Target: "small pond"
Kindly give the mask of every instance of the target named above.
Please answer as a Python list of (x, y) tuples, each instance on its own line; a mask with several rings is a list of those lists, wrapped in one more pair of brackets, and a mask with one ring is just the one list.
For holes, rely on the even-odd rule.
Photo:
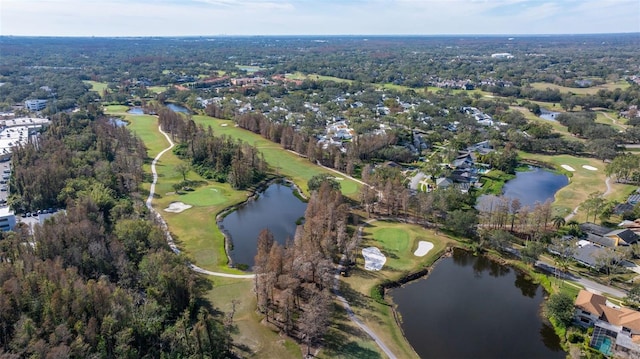
[(137, 115), (143, 115), (144, 113), (143, 109), (140, 107), (134, 107), (127, 111), (128, 114)]
[(234, 265), (244, 264), (252, 266), (257, 252), (257, 238), (262, 229), (267, 228), (273, 233), (277, 242), (284, 244), (288, 238), (293, 239), (297, 226), (295, 222), (303, 216), (307, 205), (295, 196), (292, 188), (281, 184), (272, 184), (264, 191), (260, 193), (257, 199), (248, 202), (225, 217), (219, 224), (220, 228), (230, 236), (234, 247), (229, 253)]
[(441, 259), (434, 267), (427, 278), (412, 282), (402, 287), (391, 290), (390, 294), (402, 319), (402, 328), (407, 339), (421, 358), (565, 358), (566, 354), (562, 350), (559, 339), (550, 325), (539, 316), (544, 297), (544, 290), (519, 272), (482, 257), (476, 257), (462, 250), (454, 250), (453, 256)]
[[(568, 184), (570, 180), (564, 175), (559, 174), (537, 167), (530, 167), (530, 171), (522, 171), (516, 172), (516, 178), (507, 181), (503, 187), (503, 196), (513, 198), (518, 198), (522, 206), (527, 206), (533, 208), (536, 202), (543, 203), (548, 200), (553, 200), (556, 192)], [(476, 207), (480, 210), (488, 210), (492, 203), (498, 197), (493, 195), (483, 195), (478, 198)]]
[(561, 113), (559, 112), (551, 111), (544, 108), (540, 108), (540, 113), (539, 117), (543, 119), (552, 121), (556, 121), (556, 116)]
[(188, 109), (182, 106), (171, 103), (167, 103), (166, 106), (168, 108), (175, 112), (184, 113), (188, 114), (191, 113)]
[(117, 118), (109, 118), (109, 123), (117, 127), (123, 127), (128, 125), (129, 124), (125, 121), (121, 119)]

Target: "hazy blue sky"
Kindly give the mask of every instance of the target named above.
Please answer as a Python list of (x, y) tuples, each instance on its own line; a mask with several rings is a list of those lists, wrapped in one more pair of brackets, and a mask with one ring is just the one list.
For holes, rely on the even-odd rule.
[(543, 34), (640, 32), (640, 0), (328, 0), (0, 0), (0, 35), (95, 36), (145, 36), (212, 35), (368, 34)]

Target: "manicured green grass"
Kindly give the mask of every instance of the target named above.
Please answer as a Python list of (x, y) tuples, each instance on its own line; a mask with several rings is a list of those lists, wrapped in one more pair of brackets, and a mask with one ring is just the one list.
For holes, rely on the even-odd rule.
[[(308, 194), (307, 181), (316, 174), (324, 173), (328, 173), (339, 177), (339, 175), (321, 168), (311, 163), (306, 159), (288, 151), (283, 150), (280, 145), (263, 138), (259, 135), (249, 131), (236, 127), (233, 121), (217, 119), (212, 117), (199, 115), (194, 115), (193, 118), (196, 123), (201, 124), (206, 127), (211, 126), (213, 133), (219, 135), (227, 135), (231, 137), (239, 139), (257, 147), (263, 155), (268, 164), (271, 166), (273, 171), (290, 178), (304, 191)], [(352, 198), (356, 198), (361, 185), (347, 178), (345, 178), (339, 181), (343, 194)]]
[[(377, 285), (384, 282), (398, 280), (411, 273), (416, 272), (433, 264), (435, 260), (441, 256), (447, 246), (454, 243), (453, 239), (417, 225), (386, 221), (376, 221), (364, 227), (362, 247), (377, 246), (386, 257), (387, 261), (381, 271), (367, 271), (363, 269), (363, 260), (360, 252), (356, 265), (356, 269), (352, 270), (351, 275), (343, 278), (342, 289), (345, 296), (350, 302), (353, 309), (362, 320), (375, 331), (398, 357), (405, 358), (414, 358), (418, 356), (403, 336), (401, 330), (395, 321), (392, 307), (371, 297), (372, 289)], [(426, 255), (422, 257), (416, 257), (413, 253), (421, 240), (428, 241), (434, 244), (434, 248)]]
[(83, 82), (92, 86), (91, 90), (97, 92), (101, 97), (102, 95), (104, 90), (108, 87), (108, 83), (104, 82), (101, 82), (84, 80)]
[(595, 122), (611, 126), (615, 129), (619, 131), (623, 131), (628, 127), (623, 124), (623, 120), (614, 119), (617, 115), (613, 112), (607, 112), (605, 115), (605, 112), (599, 111), (596, 118)]
[(543, 90), (548, 88), (553, 90), (557, 89), (562, 93), (572, 93), (578, 95), (596, 94), (599, 90), (603, 89), (608, 90), (613, 90), (617, 88), (624, 89), (630, 86), (626, 81), (622, 80), (615, 82), (611, 82), (598, 86), (591, 87), (585, 88), (574, 88), (562, 86), (554, 84), (538, 82), (536, 83), (532, 83), (531, 86), (536, 89)]

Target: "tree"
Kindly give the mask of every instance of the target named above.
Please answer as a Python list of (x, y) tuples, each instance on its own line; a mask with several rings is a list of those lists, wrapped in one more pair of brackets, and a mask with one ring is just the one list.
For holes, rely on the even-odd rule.
[(536, 262), (541, 254), (544, 252), (544, 246), (542, 243), (538, 242), (529, 241), (526, 247), (522, 248), (520, 252), (521, 252), (522, 258), (524, 262), (533, 266)]
[(552, 218), (552, 222), (556, 228), (557, 229), (558, 229), (566, 224), (566, 219), (565, 221), (564, 217), (557, 215)]
[(184, 181), (186, 182), (186, 178), (187, 174), (191, 171), (191, 166), (188, 164), (184, 162), (182, 162), (180, 163), (174, 167), (176, 171), (182, 175)]
[(564, 327), (570, 326), (573, 320), (575, 308), (573, 299), (568, 295), (564, 293), (560, 292), (561, 293), (555, 293), (550, 296), (545, 306), (546, 313), (549, 317), (554, 319), (560, 324)]
[(310, 349), (311, 345), (315, 344), (324, 334), (328, 328), (329, 319), (331, 318), (331, 300), (329, 294), (326, 292), (322, 291), (314, 294), (313, 295), (305, 307), (300, 319), (300, 330), (304, 336), (304, 340), (307, 345), (307, 357), (311, 354)]
[(326, 173), (325, 173), (315, 175), (308, 180), (307, 184), (309, 191), (314, 191), (318, 190), (321, 186), (323, 182), (328, 182), (331, 187), (336, 190), (340, 190), (341, 185), (335, 178), (335, 177), (331, 175)]
[(475, 230), (478, 222), (477, 214), (473, 211), (454, 210), (447, 215), (446, 225), (450, 230), (458, 235), (464, 236), (471, 237), (475, 234)]

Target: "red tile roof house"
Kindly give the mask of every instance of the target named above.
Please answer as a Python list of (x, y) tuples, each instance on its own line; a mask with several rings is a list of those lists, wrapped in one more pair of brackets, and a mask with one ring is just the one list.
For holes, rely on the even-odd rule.
[(588, 327), (594, 326), (593, 335), (590, 342), (590, 346), (597, 349), (606, 355), (613, 355), (617, 358), (637, 358), (640, 354), (640, 312), (627, 308), (619, 307), (607, 302), (606, 297), (581, 289), (575, 302), (575, 316), (578, 323), (583, 326)]

